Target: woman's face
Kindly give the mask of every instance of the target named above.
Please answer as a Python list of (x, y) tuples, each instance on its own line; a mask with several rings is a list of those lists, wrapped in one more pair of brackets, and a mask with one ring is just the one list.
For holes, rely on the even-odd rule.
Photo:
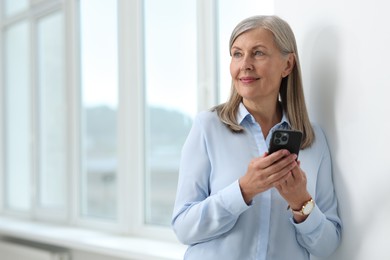
[(268, 30), (262, 28), (258, 28), (246, 32), (237, 37), (231, 48), (231, 57), (230, 71), (235, 88), (239, 95), (243, 97), (244, 103), (248, 101), (257, 102), (275, 100), (277, 99), (282, 78), (288, 75), (292, 69), (294, 60), (294, 56), (291, 54), (283, 56), (275, 44), (273, 34)]

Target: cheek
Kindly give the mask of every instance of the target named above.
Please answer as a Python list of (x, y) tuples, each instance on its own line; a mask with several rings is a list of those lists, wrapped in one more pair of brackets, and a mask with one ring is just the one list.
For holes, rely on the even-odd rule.
[(230, 73), (232, 78), (235, 78), (237, 75), (239, 71), (237, 64), (238, 63), (231, 62), (230, 65)]

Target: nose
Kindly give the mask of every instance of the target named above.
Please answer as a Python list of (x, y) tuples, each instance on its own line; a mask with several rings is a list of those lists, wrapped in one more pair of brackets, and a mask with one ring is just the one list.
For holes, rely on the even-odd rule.
[(251, 57), (246, 56), (242, 61), (241, 67), (241, 71), (249, 70), (253, 70), (254, 68), (253, 64), (250, 58)]

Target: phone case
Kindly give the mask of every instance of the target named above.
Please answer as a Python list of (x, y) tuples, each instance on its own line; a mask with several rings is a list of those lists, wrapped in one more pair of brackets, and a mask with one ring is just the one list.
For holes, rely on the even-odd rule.
[(302, 136), (302, 132), (293, 130), (285, 130), (279, 129), (274, 131), (271, 137), (271, 139), (269, 149), (269, 154), (282, 149), (286, 149), (295, 154), (298, 156), (301, 145)]

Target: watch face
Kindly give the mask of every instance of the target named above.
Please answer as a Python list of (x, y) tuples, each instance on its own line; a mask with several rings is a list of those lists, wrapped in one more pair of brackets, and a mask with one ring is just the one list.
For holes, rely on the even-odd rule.
[(313, 201), (309, 201), (304, 207), (302, 210), (303, 214), (306, 215), (310, 214), (314, 207), (314, 203)]

